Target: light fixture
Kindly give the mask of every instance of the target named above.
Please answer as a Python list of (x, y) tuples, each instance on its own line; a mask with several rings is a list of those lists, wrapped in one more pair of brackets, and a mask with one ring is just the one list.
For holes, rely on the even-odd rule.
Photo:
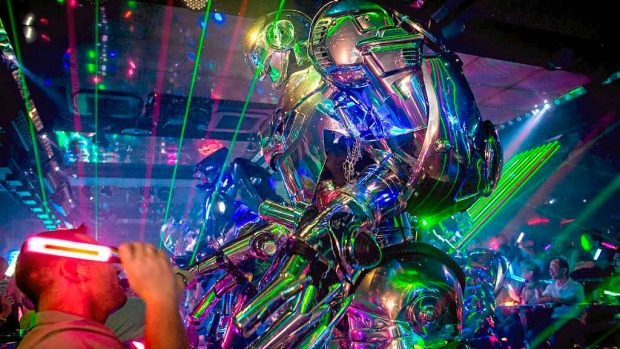
[(22, 22), (23, 26), (23, 31), (24, 37), (26, 41), (28, 44), (32, 43), (37, 40), (38, 34), (36, 29), (34, 26), (36, 20), (36, 16), (32, 13), (28, 13), (24, 18)]
[(206, 6), (208, 0), (183, 0), (183, 1), (188, 9), (197, 11), (199, 10), (203, 10)]

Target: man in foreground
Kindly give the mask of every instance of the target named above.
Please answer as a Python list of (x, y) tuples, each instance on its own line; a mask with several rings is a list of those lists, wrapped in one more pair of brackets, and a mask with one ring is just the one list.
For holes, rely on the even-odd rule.
[[(104, 323), (109, 315), (124, 304), (127, 298), (119, 282), (118, 276), (120, 269), (116, 264), (30, 252), (27, 248), (28, 239), (22, 247), (15, 273), (17, 286), (34, 302), (36, 313), (32, 326), (21, 342), (18, 348), (125, 348), (120, 340)], [(188, 348), (187, 338), (178, 309), (178, 289), (175, 275), (166, 254), (150, 244), (138, 242), (121, 243), (118, 251), (121, 264), (132, 288), (139, 294), (146, 304), (145, 344), (148, 349), (167, 348)], [(80, 227), (76, 229), (57, 230), (40, 233), (35, 236), (83, 243), (98, 244), (95, 239), (86, 234), (86, 228)]]

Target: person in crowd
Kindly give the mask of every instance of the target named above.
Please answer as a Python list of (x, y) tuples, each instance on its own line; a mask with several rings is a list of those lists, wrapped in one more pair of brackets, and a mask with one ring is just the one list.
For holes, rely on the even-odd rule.
[(548, 262), (544, 260), (542, 250), (535, 240), (530, 238), (526, 235), (521, 241), (516, 242), (517, 258), (520, 263), (527, 261), (532, 261), (536, 263), (538, 267), (539, 274), (543, 274), (539, 272), (547, 268)]
[(506, 235), (502, 233), (500, 233), (488, 239), (488, 248), (494, 251), (498, 251), (499, 252), (503, 247), (504, 246), (508, 244), (508, 239)]
[[(5, 278), (0, 281), (0, 330), (0, 334), (4, 335), (13, 333), (19, 326), (16, 312), (14, 312), (15, 300), (9, 290), (10, 286), (9, 285), (10, 279)], [(0, 257), (0, 270), (3, 276), (8, 266), (6, 259)]]
[(23, 314), (33, 307), (33, 306), (17, 287), (14, 278), (10, 277), (8, 280), (8, 284), (5, 292), (0, 297), (0, 302), (2, 307), (2, 311), (0, 315), (0, 334), (14, 335), (18, 335), (20, 327), (20, 320)]
[[(551, 332), (550, 341), (551, 348), (570, 348), (572, 343), (585, 347), (585, 343), (582, 331), (582, 324), (580, 320), (582, 316), (582, 310), (580, 306), (585, 300), (584, 289), (582, 285), (568, 277), (569, 267), (568, 262), (563, 258), (554, 258), (549, 265), (549, 274), (554, 281), (548, 285), (538, 299), (538, 304), (547, 303), (553, 303), (554, 307), (551, 316), (551, 321), (549, 325), (549, 331)], [(532, 338), (534, 346), (541, 341), (541, 337), (545, 337), (546, 331), (535, 331), (538, 338)]]
[[(13, 277), (4, 277), (0, 282), (0, 335), (17, 335), (19, 328), (19, 320), (25, 308), (22, 302), (22, 295), (15, 285), (15, 281)], [(0, 256), (0, 270), (3, 276), (8, 268), (8, 261)]]
[[(0, 273), (1, 271), (0, 277), (5, 275), (6, 272), (9, 266), (8, 260), (3, 257), (0, 257)], [(8, 288), (9, 280), (9, 279), (5, 277), (4, 278), (0, 278), (0, 295), (5, 294)]]
[[(120, 266), (110, 263), (57, 256), (28, 251), (26, 239), (19, 254), (15, 275), (18, 288), (33, 302), (36, 311), (31, 326), (19, 345), (19, 349), (42, 348), (125, 348), (119, 338), (104, 323), (110, 314), (125, 304), (127, 297), (119, 283)], [(169, 260), (164, 252), (147, 243), (137, 242), (127, 242), (120, 245), (118, 251), (120, 261), (131, 286), (144, 301), (146, 307), (144, 332), (145, 346), (149, 348), (188, 348), (188, 341), (178, 308), (179, 298), (176, 278)], [(40, 233), (35, 236), (92, 244), (98, 244), (96, 240), (86, 233), (86, 228), (81, 226), (75, 229), (63, 229)]]
[(551, 261), (556, 258), (562, 258), (568, 262), (569, 268), (569, 276), (574, 267), (592, 259), (592, 253), (584, 249), (584, 245), (580, 236), (572, 234), (567, 234), (563, 232), (552, 237), (549, 248), (546, 251), (546, 265), (548, 266)]
[[(604, 285), (606, 289), (613, 294), (606, 293), (612, 296), (607, 303), (614, 304), (620, 304), (620, 249), (617, 249), (613, 257), (612, 261), (612, 265), (614, 269), (612, 275), (608, 278), (608, 282)], [(619, 318), (620, 321), (620, 315)]]
[(514, 280), (506, 284), (506, 295), (515, 306), (498, 307), (498, 327), (502, 336), (506, 339), (506, 343), (510, 349), (521, 348), (524, 344), (525, 336), (524, 319), (520, 318), (526, 313), (520, 314), (518, 307), (522, 305), (533, 305), (537, 303), (537, 297), (545, 290), (545, 284), (539, 280), (541, 272), (539, 266), (532, 260), (522, 262), (520, 267), (522, 280)]
[(610, 276), (604, 278), (603, 282), (598, 285), (594, 292), (592, 307), (588, 308), (584, 316), (584, 326), (583, 330), (586, 341), (589, 345), (600, 347), (620, 347), (620, 314), (617, 310), (617, 306), (620, 305), (620, 251), (616, 249), (612, 257), (611, 264), (612, 270)]
[(479, 249), (484, 247), (484, 242), (478, 237), (472, 237), (470, 241), (466, 246), (466, 251), (469, 252)]
[(0, 256), (0, 269), (1, 275), (5, 275), (6, 270), (8, 269), (9, 265), (8, 261), (4, 257)]
[(496, 251), (500, 253), (509, 261), (513, 268), (513, 273), (518, 274), (517, 266), (514, 262), (516, 261), (518, 254), (516, 247), (510, 241), (506, 234), (502, 233), (499, 233), (489, 241), (489, 249)]
[(540, 280), (541, 271), (537, 263), (533, 261), (524, 261), (521, 265), (522, 276), (525, 280), (522, 286), (517, 292), (519, 304), (532, 305), (537, 304), (538, 302), (539, 295), (543, 293), (546, 287), (546, 284)]

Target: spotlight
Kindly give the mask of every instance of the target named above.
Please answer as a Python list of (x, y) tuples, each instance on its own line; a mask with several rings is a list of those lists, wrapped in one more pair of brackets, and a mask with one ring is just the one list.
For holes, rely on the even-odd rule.
[(217, 12), (214, 12), (213, 14), (213, 18), (216, 24), (221, 24), (225, 22), (225, 15), (222, 14)]
[(189, 8), (191, 10), (196, 10), (194, 11), (203, 10), (206, 6), (207, 0), (183, 0), (183, 1), (188, 9)]

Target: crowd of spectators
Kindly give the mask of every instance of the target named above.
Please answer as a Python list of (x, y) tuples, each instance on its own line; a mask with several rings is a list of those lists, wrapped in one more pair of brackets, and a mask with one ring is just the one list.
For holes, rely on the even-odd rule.
[[(580, 347), (590, 346), (592, 341), (607, 342), (614, 346), (620, 345), (620, 319), (617, 315), (620, 304), (620, 253), (617, 247), (617, 237), (605, 236), (598, 231), (586, 230), (570, 236), (563, 234), (534, 235), (516, 234), (510, 238), (501, 232), (486, 241), (487, 248), (501, 253), (507, 260), (510, 267), (503, 285), (496, 298), (497, 328), (508, 348), (544, 348), (561, 348), (576, 345)], [(540, 238), (550, 237), (548, 242)]]

